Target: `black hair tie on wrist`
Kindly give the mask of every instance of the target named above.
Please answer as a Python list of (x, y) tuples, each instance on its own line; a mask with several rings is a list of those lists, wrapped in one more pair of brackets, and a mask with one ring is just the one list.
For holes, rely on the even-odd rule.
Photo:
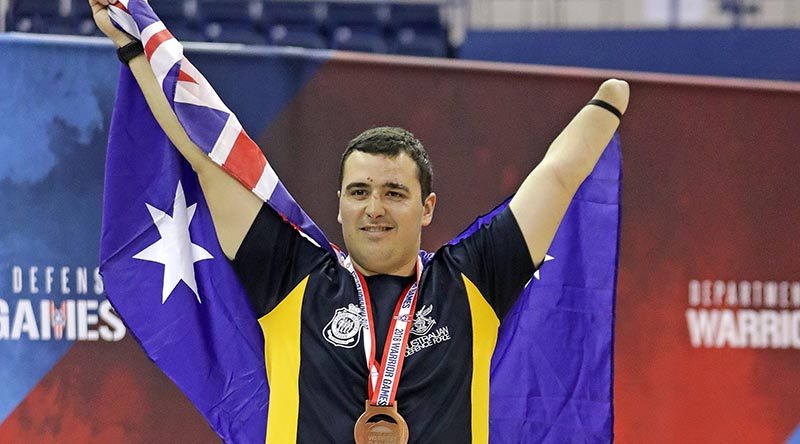
[(602, 100), (598, 99), (591, 99), (586, 105), (593, 105), (598, 106), (605, 109), (615, 115), (618, 119), (622, 120), (622, 113), (614, 106)]
[(125, 64), (128, 65), (131, 60), (144, 52), (143, 44), (138, 40), (134, 40), (121, 47), (117, 48), (117, 54), (120, 61)]

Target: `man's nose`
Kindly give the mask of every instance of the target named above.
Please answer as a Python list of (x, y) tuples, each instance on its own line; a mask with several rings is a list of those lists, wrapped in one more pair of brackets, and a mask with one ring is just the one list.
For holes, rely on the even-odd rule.
[(374, 219), (383, 216), (385, 213), (385, 209), (379, 195), (372, 195), (367, 199), (366, 214), (369, 218)]

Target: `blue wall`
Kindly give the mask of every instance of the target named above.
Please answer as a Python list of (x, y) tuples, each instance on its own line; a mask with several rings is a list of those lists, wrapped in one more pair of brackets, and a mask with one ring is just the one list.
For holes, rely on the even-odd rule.
[(459, 57), (465, 59), (512, 62), (685, 74), (725, 76), (800, 81), (800, 29), (773, 29), (769, 30), (638, 30), (616, 31), (471, 31), (460, 50)]

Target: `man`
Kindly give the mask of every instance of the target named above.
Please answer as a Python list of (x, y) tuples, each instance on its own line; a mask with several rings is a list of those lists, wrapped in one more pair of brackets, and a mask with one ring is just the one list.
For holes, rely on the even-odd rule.
[[(350, 143), (342, 158), (338, 216), (348, 254), (334, 255), (310, 242), (252, 193), (223, 171), (191, 141), (181, 127), (142, 55), (135, 56), (128, 62), (157, 120), (199, 177), (223, 252), (232, 262), (252, 302), (264, 334), (268, 378), (271, 387), (267, 442), (344, 442), (383, 432), (368, 419), (384, 419), (387, 432), (419, 442), (486, 442), (488, 435), (489, 365), (500, 321), (542, 260), (576, 190), (594, 166), (618, 124), (618, 117), (627, 107), (628, 89), (624, 81), (605, 81), (595, 97), (597, 106), (585, 106), (553, 143), (544, 159), (527, 177), (505, 211), (470, 237), (438, 250), (424, 265), (419, 253), (421, 229), (432, 221), (437, 196), (431, 190), (431, 167), (421, 143), (408, 132), (397, 128), (377, 128), (363, 132)], [(109, 0), (90, 0), (98, 27), (122, 48), (131, 38), (110, 25), (106, 9)]]

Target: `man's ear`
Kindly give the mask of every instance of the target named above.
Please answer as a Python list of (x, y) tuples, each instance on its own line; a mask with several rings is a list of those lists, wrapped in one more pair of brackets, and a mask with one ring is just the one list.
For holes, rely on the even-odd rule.
[(339, 224), (342, 224), (341, 209), (341, 191), (337, 189), (337, 198), (339, 202), (338, 206), (337, 207), (337, 220)]
[(436, 202), (436, 197), (437, 197), (435, 193), (430, 193), (423, 202), (422, 226), (428, 226), (432, 220)]

